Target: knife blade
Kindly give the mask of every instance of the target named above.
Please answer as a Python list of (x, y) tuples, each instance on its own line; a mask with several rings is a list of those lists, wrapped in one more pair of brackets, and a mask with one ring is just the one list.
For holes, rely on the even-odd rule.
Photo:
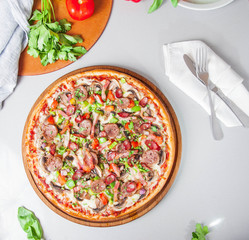
[[(249, 117), (233, 102), (214, 84), (210, 81), (209, 80), (209, 84), (210, 90), (211, 90), (225, 102), (226, 104), (232, 111), (236, 116), (243, 126), (248, 128), (249, 126)], [(197, 77), (196, 72), (195, 64), (190, 57), (186, 54), (184, 54), (183, 57), (185, 63), (191, 72), (199, 81), (205, 85), (205, 84), (202, 80)]]

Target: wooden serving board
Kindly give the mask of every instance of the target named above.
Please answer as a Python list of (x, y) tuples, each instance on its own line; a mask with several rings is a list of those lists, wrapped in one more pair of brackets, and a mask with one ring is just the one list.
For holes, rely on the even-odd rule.
[[(161, 91), (152, 83), (147, 79), (140, 75), (134, 72), (127, 69), (122, 68), (113, 66), (93, 66), (79, 69), (69, 73), (63, 76), (51, 84), (39, 97), (33, 106), (27, 118), (23, 133), (22, 144), (22, 151), (24, 167), (29, 180), (33, 188), (38, 195), (45, 204), (52, 210), (61, 216), (73, 222), (84, 225), (95, 227), (107, 227), (119, 225), (132, 221), (142, 216), (149, 211), (159, 203), (169, 190), (173, 183), (177, 174), (181, 160), (182, 144), (180, 127), (175, 113), (172, 107), (167, 99)], [(50, 202), (36, 184), (28, 167), (25, 152), (25, 135), (27, 131), (27, 128), (33, 112), (36, 107), (39, 103), (54, 86), (65, 79), (73, 75), (83, 72), (88, 71), (95, 70), (98, 69), (103, 69), (112, 70), (127, 74), (137, 79), (155, 94), (162, 105), (168, 114), (170, 118), (170, 123), (172, 127), (173, 131), (173, 136), (175, 148), (174, 156), (175, 156), (174, 162), (171, 171), (167, 180), (160, 192), (156, 195), (148, 202), (144, 205), (136, 210), (127, 214), (120, 216), (118, 216), (114, 219), (103, 221), (92, 221), (72, 216), (58, 208), (56, 205)]]
[[(113, 0), (94, 0), (95, 6), (94, 14), (89, 18), (82, 21), (77, 21), (72, 19), (68, 13), (65, 0), (53, 0), (52, 2), (54, 7), (55, 13), (57, 20), (65, 18), (72, 24), (72, 29), (67, 33), (71, 35), (81, 35), (84, 40), (83, 43), (78, 44), (79, 46), (83, 46), (89, 51), (90, 49), (100, 37), (105, 28), (110, 16), (113, 2)], [(20, 56), (18, 76), (35, 75), (44, 74), (58, 70), (72, 63), (71, 61), (67, 61), (59, 60), (54, 63), (43, 66), (42, 65), (39, 58), (35, 58), (27, 54), (27, 46)], [(40, 9), (40, 0), (35, 0), (34, 3), (33, 9)]]

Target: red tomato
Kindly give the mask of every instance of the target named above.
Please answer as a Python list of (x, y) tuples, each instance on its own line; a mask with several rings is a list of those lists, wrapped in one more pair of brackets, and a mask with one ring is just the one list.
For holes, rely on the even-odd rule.
[(66, 0), (66, 4), (68, 12), (71, 17), (76, 20), (81, 21), (88, 18), (93, 15), (94, 9), (94, 0)]
[(100, 193), (99, 195), (100, 199), (104, 206), (105, 205), (108, 203), (108, 199), (106, 195), (104, 193)]
[(94, 139), (92, 143), (92, 148), (95, 149), (99, 146), (99, 143), (98, 139)]

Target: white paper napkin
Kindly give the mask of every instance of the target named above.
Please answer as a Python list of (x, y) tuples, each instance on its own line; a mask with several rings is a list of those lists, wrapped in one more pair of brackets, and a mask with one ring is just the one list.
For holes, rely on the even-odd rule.
[[(249, 93), (242, 83), (243, 79), (225, 62), (208, 47), (204, 42), (196, 40), (197, 41), (189, 41), (166, 44), (163, 47), (163, 51), (165, 59), (165, 68), (166, 74), (173, 83), (185, 93), (198, 103), (210, 114), (210, 110), (208, 97), (206, 87), (194, 77), (186, 65), (183, 59), (183, 54), (187, 54), (192, 60), (195, 60), (196, 49), (200, 47), (207, 47), (208, 65), (208, 70), (211, 83), (212, 82), (223, 91), (223, 93), (239, 107), (249, 116)], [(240, 122), (230, 109), (216, 94), (212, 93), (212, 96), (214, 100), (215, 110), (218, 118), (228, 127), (239, 126), (243, 125)]]
[(0, 30), (1, 34), (0, 45), (0, 69), (1, 67), (0, 76), (0, 110), (2, 107), (2, 103), (12, 92), (16, 85), (17, 79), (19, 58), (22, 50), (26, 47), (28, 38), (27, 39), (27, 34), (29, 30), (27, 20), (31, 13), (33, 2), (33, 0), (2, 0), (0, 3)]

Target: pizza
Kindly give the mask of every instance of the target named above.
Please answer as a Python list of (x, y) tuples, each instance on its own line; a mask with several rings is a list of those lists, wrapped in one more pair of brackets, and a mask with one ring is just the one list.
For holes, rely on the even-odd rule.
[(160, 191), (166, 183), (172, 170), (175, 157), (175, 138), (169, 114), (156, 95), (143, 83), (134, 77), (118, 71), (103, 69), (81, 72), (61, 79), (52, 84), (41, 96), (35, 104), (29, 115), (24, 132), (24, 155), (27, 167), (31, 174), (34, 181), (40, 192), (55, 206), (71, 216), (92, 221), (102, 221), (114, 219), (137, 210), (153, 199)]

